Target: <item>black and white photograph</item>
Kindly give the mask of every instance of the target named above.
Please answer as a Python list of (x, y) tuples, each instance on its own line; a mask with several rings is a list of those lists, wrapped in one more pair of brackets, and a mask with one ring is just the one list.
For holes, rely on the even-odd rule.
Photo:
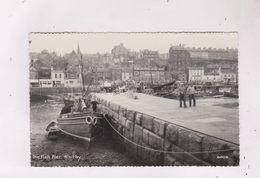
[(83, 0), (66, 1), (62, 0), (13, 0), (0, 2), (0, 45), (1, 72), (0, 113), (0, 177), (7, 178), (26, 177), (30, 178), (75, 177), (113, 178), (118, 177), (164, 178), (175, 177), (217, 178), (236, 177), (256, 178), (260, 177), (259, 166), (260, 125), (259, 114), (259, 74), (260, 64), (259, 57), (260, 1), (254, 0), (191, 0), (144, 0), (140, 1), (118, 0), (101, 1)]
[(240, 159), (239, 142), (239, 114), (238, 37), (237, 33), (194, 33), (190, 32), (182, 33), (46, 33), (33, 33), (29, 33), (30, 110), (30, 135), (31, 167), (78, 166), (239, 166)]

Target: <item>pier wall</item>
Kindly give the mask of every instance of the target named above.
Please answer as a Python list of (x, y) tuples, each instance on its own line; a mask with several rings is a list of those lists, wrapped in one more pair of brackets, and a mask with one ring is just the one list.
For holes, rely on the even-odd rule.
[[(57, 94), (68, 93), (80, 93), (82, 92), (82, 88), (78, 87), (69, 87), (71, 88), (65, 87), (50, 87), (46, 88), (42, 87), (31, 87), (30, 90), (30, 94), (34, 94), (46, 96), (49, 95)], [(94, 87), (96, 88), (91, 87), (90, 86), (89, 91), (94, 92), (99, 92), (99, 87)]]
[[(96, 102), (100, 103), (97, 108), (99, 112), (107, 115), (108, 122), (111, 124), (114, 129), (114, 133), (116, 137), (127, 151), (137, 158), (143, 161), (146, 165), (153, 166), (188, 166), (186, 165), (195, 166), (239, 166), (239, 146), (192, 130), (167, 122), (155, 117), (142, 113), (130, 110), (114, 103), (109, 102), (93, 94), (91, 96)], [(220, 152), (216, 150), (226, 150)], [(121, 138), (118, 133), (122, 134)]]

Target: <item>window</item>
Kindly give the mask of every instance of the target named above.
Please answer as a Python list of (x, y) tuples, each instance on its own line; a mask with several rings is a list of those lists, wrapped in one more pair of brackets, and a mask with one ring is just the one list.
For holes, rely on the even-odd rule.
[(59, 74), (59, 78), (61, 78), (61, 74)]
[(48, 85), (51, 85), (51, 81), (48, 81)]
[(72, 84), (74, 82), (72, 81), (68, 81)]
[(55, 74), (55, 78), (57, 78), (57, 74)]
[(74, 78), (74, 74), (71, 74), (71, 78)]

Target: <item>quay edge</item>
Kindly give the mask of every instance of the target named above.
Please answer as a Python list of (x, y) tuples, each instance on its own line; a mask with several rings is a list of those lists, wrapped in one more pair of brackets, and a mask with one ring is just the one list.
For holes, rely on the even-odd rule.
[[(106, 115), (108, 121), (114, 129), (112, 133), (117, 136), (113, 137), (119, 140), (125, 150), (134, 156), (148, 166), (239, 166), (239, 145), (234, 143), (230, 142), (180, 126), (146, 114), (131, 110), (112, 102), (99, 97), (94, 93), (91, 94), (92, 99), (99, 103), (98, 108), (97, 106), (98, 111)], [(118, 136), (121, 133), (122, 137)]]

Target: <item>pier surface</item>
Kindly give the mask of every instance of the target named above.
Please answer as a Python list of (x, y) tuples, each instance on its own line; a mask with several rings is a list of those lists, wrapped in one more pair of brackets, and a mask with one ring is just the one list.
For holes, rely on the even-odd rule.
[(196, 107), (189, 107), (189, 102), (186, 100), (187, 108), (180, 108), (179, 101), (152, 96), (138, 93), (138, 99), (134, 100), (134, 99), (129, 98), (122, 93), (117, 95), (110, 93), (101, 94), (97, 93), (98, 97), (122, 106), (130, 110), (141, 112), (171, 123), (199, 132), (215, 137), (231, 142), (239, 144), (239, 120), (238, 99), (230, 98), (201, 98), (196, 100)]

